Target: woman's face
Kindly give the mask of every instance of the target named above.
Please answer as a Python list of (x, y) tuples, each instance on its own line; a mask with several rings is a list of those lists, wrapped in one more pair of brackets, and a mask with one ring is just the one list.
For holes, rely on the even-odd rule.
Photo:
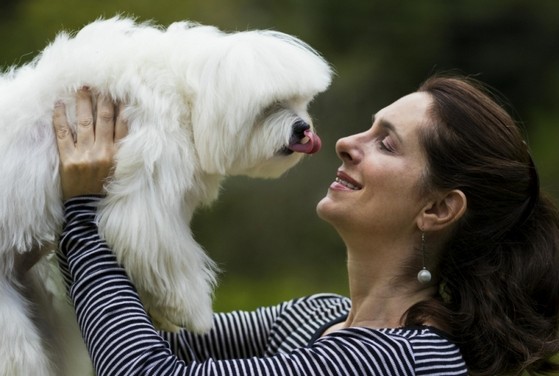
[(419, 143), (419, 130), (429, 123), (428, 109), (431, 103), (431, 97), (425, 93), (413, 93), (398, 100), (374, 115), (371, 128), (364, 132), (340, 139), (336, 145), (336, 151), (342, 162), (334, 182), (330, 185), (327, 195), (318, 203), (317, 210), (319, 216), (333, 225), (341, 232), (356, 231), (367, 234), (379, 233), (389, 237), (398, 237), (404, 235), (403, 231), (416, 229), (416, 219), (425, 203), (425, 199), (420, 196), (420, 189), (426, 165), (423, 149)]

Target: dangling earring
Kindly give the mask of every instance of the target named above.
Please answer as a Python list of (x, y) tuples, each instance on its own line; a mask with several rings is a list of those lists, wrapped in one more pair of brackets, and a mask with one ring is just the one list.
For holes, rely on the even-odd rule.
[(423, 261), (423, 267), (419, 272), (417, 276), (418, 281), (423, 284), (428, 284), (431, 280), (431, 275), (430, 271), (426, 268), (425, 263), (425, 234), (423, 231), (421, 234), (421, 249)]

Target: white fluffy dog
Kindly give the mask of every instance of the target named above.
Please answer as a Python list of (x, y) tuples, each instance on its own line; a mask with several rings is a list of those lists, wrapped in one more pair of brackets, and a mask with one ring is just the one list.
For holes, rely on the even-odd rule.
[(318, 151), (321, 142), (313, 131), (307, 107), (314, 96), (327, 88), (331, 80), (331, 68), (316, 52), (296, 38), (273, 31), (252, 31), (225, 33), (213, 27), (181, 22), (164, 29), (122, 18), (93, 22), (73, 36), (62, 33), (30, 64), (9, 70), (0, 76), (0, 312), (0, 375), (83, 375), (70, 364), (84, 362), (75, 353), (80, 348), (75, 319), (56, 311), (62, 304), (52, 283), (58, 276), (44, 259), (22, 277), (15, 272), (15, 258), (35, 247), (55, 241), (63, 220), (58, 173), (58, 159), (51, 119), (56, 99), (65, 101), (70, 121), (75, 123), (74, 94), (78, 87), (86, 85), (127, 105), (125, 111), (130, 130), (119, 147), (115, 172), (98, 212), (100, 231), (135, 284), (147, 309), (155, 320), (167, 327), (179, 325), (201, 333), (210, 329), (212, 317), (211, 300), (215, 277), (214, 264), (192, 237), (189, 226), (195, 208), (216, 199), (222, 178), (228, 175), (244, 175), (269, 178), (278, 176), (298, 162), (303, 154)]

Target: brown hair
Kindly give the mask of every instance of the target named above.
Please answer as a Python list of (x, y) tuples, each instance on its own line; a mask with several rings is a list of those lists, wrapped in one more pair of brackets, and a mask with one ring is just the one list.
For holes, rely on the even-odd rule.
[(550, 372), (559, 369), (548, 358), (559, 351), (559, 213), (553, 202), (540, 191), (537, 172), (519, 127), (493, 94), (479, 82), (470, 78), (434, 76), (423, 83), (418, 91), (428, 93), (433, 101), (431, 112), (433, 123), (424, 130), (421, 136), (428, 160), (428, 186), (437, 189), (460, 189), (467, 196), (467, 210), (441, 254), (438, 269), (441, 294), (429, 301), (416, 304), (406, 314), (406, 325), (419, 324), (431, 319), (450, 332), (459, 345), (472, 375), (519, 374), (524, 371)]

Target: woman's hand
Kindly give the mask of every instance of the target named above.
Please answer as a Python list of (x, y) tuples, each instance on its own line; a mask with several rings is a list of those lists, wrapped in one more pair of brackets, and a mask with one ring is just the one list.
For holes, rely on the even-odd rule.
[(65, 200), (76, 196), (88, 194), (103, 194), (105, 181), (112, 173), (117, 144), (127, 133), (127, 123), (122, 119), (121, 107), (112, 103), (108, 98), (101, 96), (97, 98), (96, 117), (93, 110), (92, 95), (89, 89), (83, 88), (77, 92), (77, 128), (75, 138), (69, 126), (64, 105), (60, 102), (55, 105), (53, 116), (53, 121), (60, 159), (60, 175), (63, 198)]

